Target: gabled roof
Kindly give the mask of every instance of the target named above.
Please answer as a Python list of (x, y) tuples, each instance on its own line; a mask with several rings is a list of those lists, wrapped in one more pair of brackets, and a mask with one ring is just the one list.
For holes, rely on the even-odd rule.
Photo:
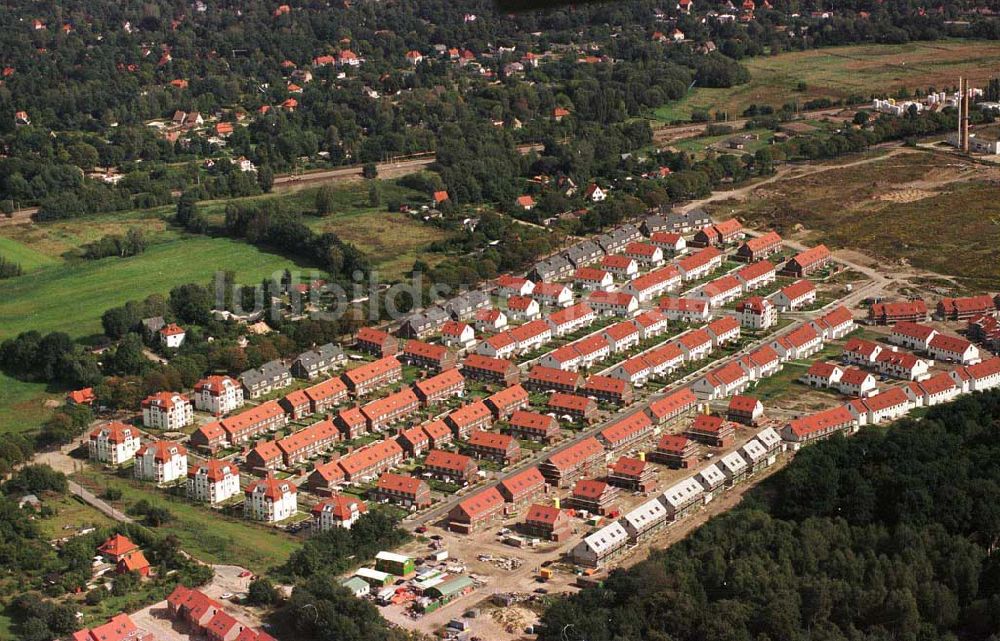
[(449, 389), (464, 382), (464, 378), (457, 369), (451, 368), (427, 379), (421, 380), (414, 383), (414, 388), (419, 392), (425, 396), (430, 396), (440, 391)]
[(811, 281), (803, 279), (784, 287), (779, 291), (790, 301), (794, 301), (816, 291), (816, 287)]
[(421, 484), (425, 482), (420, 479), (410, 476), (389, 472), (385, 472), (379, 478), (377, 484), (377, 488), (384, 491), (394, 492), (409, 495), (415, 495), (420, 489)]
[(428, 452), (424, 463), (425, 467), (430, 468), (442, 469), (457, 473), (462, 473), (466, 471), (473, 462), (471, 457), (465, 455), (437, 449), (433, 449)]
[(547, 320), (557, 326), (583, 318), (594, 313), (591, 307), (586, 302), (581, 302), (548, 315)]
[(588, 437), (550, 456), (546, 461), (559, 470), (567, 470), (577, 466), (584, 461), (592, 457), (598, 456), (602, 456), (604, 452), (604, 447), (594, 437)]
[(572, 497), (587, 500), (597, 500), (610, 486), (607, 482), (595, 479), (583, 479), (576, 482), (572, 491)]
[(570, 394), (559, 392), (554, 392), (549, 398), (547, 405), (551, 409), (583, 412), (588, 407), (593, 405), (593, 401), (585, 396), (574, 394)]
[(461, 407), (451, 412), (448, 416), (455, 425), (462, 428), (480, 421), (485, 417), (490, 417), (491, 413), (488, 407), (480, 400), (476, 400)]
[(676, 412), (683, 408), (691, 407), (697, 404), (697, 398), (689, 387), (685, 387), (671, 393), (663, 398), (652, 401), (648, 407), (648, 411), (658, 419)]
[(939, 333), (930, 340), (929, 346), (935, 349), (952, 353), (962, 354), (972, 346), (971, 342), (961, 337)]
[(558, 507), (534, 504), (529, 507), (524, 521), (531, 523), (542, 523), (553, 527), (562, 513)]
[(464, 500), (455, 507), (471, 519), (473, 519), (500, 508), (504, 502), (503, 497), (495, 487), (491, 487), (476, 494)]
[(140, 549), (139, 547), (126, 536), (119, 534), (113, 535), (98, 547), (99, 552), (106, 555), (117, 556), (121, 556)]
[(485, 399), (490, 402), (496, 407), (501, 408), (505, 408), (524, 401), (528, 400), (528, 393), (519, 383), (499, 391)]

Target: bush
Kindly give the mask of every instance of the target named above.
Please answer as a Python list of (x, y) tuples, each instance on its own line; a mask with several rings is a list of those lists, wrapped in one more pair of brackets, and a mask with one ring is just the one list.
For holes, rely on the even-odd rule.
[(106, 500), (115, 501), (121, 500), (123, 494), (121, 490), (117, 488), (107, 487), (100, 497)]

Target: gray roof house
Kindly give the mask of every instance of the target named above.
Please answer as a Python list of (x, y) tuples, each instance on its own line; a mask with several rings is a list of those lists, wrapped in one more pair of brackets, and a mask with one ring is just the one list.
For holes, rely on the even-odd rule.
[(142, 319), (141, 323), (144, 331), (147, 337), (155, 336), (158, 331), (166, 325), (165, 319), (161, 316), (158, 316), (150, 318)]
[(648, 235), (658, 232), (683, 232), (697, 230), (711, 223), (711, 218), (703, 209), (699, 208), (686, 212), (669, 211), (664, 213), (648, 216), (642, 224), (643, 232)]
[(622, 251), (628, 243), (641, 239), (640, 230), (633, 225), (625, 225), (625, 226), (617, 228), (608, 233), (603, 234), (597, 237), (597, 242), (606, 253), (610, 254)]
[(335, 367), (346, 362), (347, 358), (342, 349), (331, 342), (311, 350), (301, 353), (293, 363), (291, 369), (293, 375), (298, 378), (313, 379), (328, 372)]
[(475, 314), (478, 310), (490, 306), (491, 302), (489, 297), (485, 292), (478, 290), (472, 290), (451, 299), (444, 304), (444, 309), (449, 313), (451, 317), (457, 320), (461, 320), (469, 318)]
[(286, 387), (291, 384), (292, 376), (288, 367), (281, 360), (275, 360), (264, 364), (260, 368), (246, 371), (240, 374), (239, 379), (244, 389), (245, 395), (251, 399), (258, 398), (275, 390)]
[(568, 259), (563, 256), (551, 256), (553, 257), (537, 262), (529, 275), (534, 281), (549, 281), (570, 275), (574, 270), (573, 266)]
[(599, 260), (604, 256), (604, 252), (598, 244), (590, 240), (585, 240), (571, 246), (562, 252), (562, 256), (568, 259), (573, 265), (576, 268), (587, 265)]
[(412, 314), (404, 320), (398, 333), (403, 337), (416, 338), (422, 338), (430, 335), (437, 331), (441, 326), (451, 318), (448, 312), (442, 308), (437, 306), (426, 309), (422, 312)]

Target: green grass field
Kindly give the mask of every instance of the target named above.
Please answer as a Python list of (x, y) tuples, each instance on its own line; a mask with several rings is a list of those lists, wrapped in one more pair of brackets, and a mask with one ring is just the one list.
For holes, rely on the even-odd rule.
[(225, 516), (218, 512), (159, 490), (149, 484), (89, 469), (73, 475), (74, 479), (99, 494), (108, 487), (122, 489), (123, 499), (114, 504), (122, 510), (144, 498), (154, 505), (165, 507), (173, 514), (173, 520), (156, 529), (159, 533), (176, 535), (181, 542), (182, 548), (203, 562), (240, 565), (258, 573), (263, 573), (285, 562), (299, 546), (299, 541), (282, 531), (237, 518)]
[[(821, 98), (839, 100), (854, 95), (867, 97), (874, 93), (894, 94), (900, 88), (925, 90), (930, 86), (940, 89), (956, 85), (958, 76), (970, 77), (974, 85), (981, 86), (992, 76), (1000, 60), (1000, 43), (989, 41), (959, 41), (955, 40), (887, 45), (856, 45), (786, 53), (774, 56), (763, 56), (742, 61), (752, 75), (749, 83), (728, 89), (695, 88), (685, 98), (656, 109), (652, 117), (661, 121), (689, 120), (693, 111), (726, 112), (731, 119), (737, 117), (751, 104), (764, 104), (778, 107), (795, 100), (800, 106), (810, 100)], [(798, 89), (799, 82), (805, 82), (805, 90)]]
[(0, 256), (9, 261), (20, 264), (24, 272), (27, 273), (42, 267), (48, 266), (59, 262), (55, 258), (12, 239), (0, 237)]
[(0, 302), (0, 340), (30, 329), (42, 332), (63, 331), (74, 337), (81, 337), (101, 331), (100, 318), (106, 309), (155, 293), (167, 294), (173, 286), (190, 282), (209, 283), (217, 270), (232, 269), (242, 282), (253, 283), (277, 271), (293, 265), (289, 259), (264, 252), (248, 244), (227, 239), (200, 237), (188, 237), (150, 247), (143, 255), (124, 259), (114, 258), (53, 266), (4, 282), (5, 295)]
[(46, 404), (56, 402), (61, 403), (62, 394), (47, 392), (45, 384), (23, 382), (0, 373), (0, 433), (13, 433), (30, 431), (38, 429), (52, 413), (52, 408)]
[(975, 178), (981, 174), (949, 157), (927, 152), (915, 151), (867, 164), (830, 170), (810, 176), (781, 180), (767, 185), (745, 202), (722, 201), (709, 207), (709, 212), (732, 212), (755, 225), (772, 228), (784, 235), (796, 234), (804, 227), (804, 242), (851, 248), (884, 260), (887, 267), (906, 264), (956, 278), (971, 292), (994, 290), (1000, 277), (1000, 214), (995, 203), (1000, 194), (1000, 188), (991, 181)]

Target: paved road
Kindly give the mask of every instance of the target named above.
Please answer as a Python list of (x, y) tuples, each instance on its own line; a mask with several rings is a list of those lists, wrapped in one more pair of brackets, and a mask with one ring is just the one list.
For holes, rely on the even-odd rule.
[(130, 523), (134, 522), (132, 518), (112, 506), (105, 501), (99, 498), (90, 491), (69, 479), (68, 484), (69, 490), (84, 501), (111, 518), (120, 522)]

